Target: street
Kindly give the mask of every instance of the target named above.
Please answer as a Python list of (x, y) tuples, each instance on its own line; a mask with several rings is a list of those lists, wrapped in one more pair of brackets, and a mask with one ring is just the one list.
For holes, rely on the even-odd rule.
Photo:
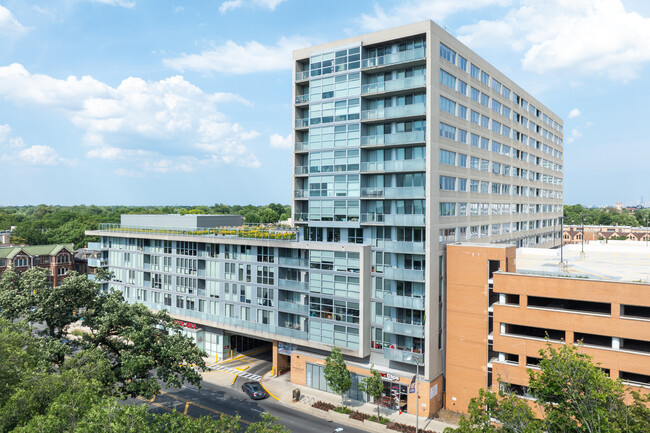
[(217, 385), (204, 379), (201, 390), (186, 385), (182, 389), (166, 388), (152, 400), (139, 399), (128, 402), (146, 404), (151, 407), (151, 411), (159, 413), (175, 409), (192, 417), (211, 416), (217, 419), (221, 414), (241, 416), (242, 427), (246, 427), (251, 423), (259, 421), (262, 414), (268, 412), (279, 418), (279, 422), (284, 425), (293, 433), (327, 433), (332, 432), (339, 427), (343, 428), (342, 433), (365, 433), (365, 430), (356, 429), (351, 427), (330, 422), (304, 413), (277, 401), (272, 397), (262, 400), (252, 401), (241, 389), (241, 385), (270, 371), (271, 367), (271, 355), (270, 350), (218, 365), (220, 369), (204, 375), (228, 375), (231, 382), (235, 375), (229, 370), (233, 370), (240, 374), (244, 374), (249, 377), (238, 377), (234, 385), (230, 386)]

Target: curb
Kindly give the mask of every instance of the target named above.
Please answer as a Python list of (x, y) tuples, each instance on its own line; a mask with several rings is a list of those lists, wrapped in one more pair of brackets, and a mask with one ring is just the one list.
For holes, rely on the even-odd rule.
[(260, 379), (260, 384), (267, 393), (276, 400), (280, 402), (281, 402), (281, 400), (271, 393), (268, 390), (264, 385), (263, 382), (264, 378), (267, 374), (271, 373), (272, 370), (262, 375), (262, 377)]

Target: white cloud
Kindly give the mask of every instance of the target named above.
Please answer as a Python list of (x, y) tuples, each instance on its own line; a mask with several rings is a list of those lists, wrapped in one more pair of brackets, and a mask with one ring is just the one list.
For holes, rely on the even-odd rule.
[(291, 147), (292, 140), (291, 139), (291, 134), (290, 134), (286, 137), (280, 136), (282, 135), (275, 133), (277, 134), (272, 134), (270, 137), (270, 143), (271, 147), (277, 148), (290, 149)]
[(575, 128), (571, 130), (569, 138), (567, 139), (567, 143), (569, 144), (574, 142), (575, 140), (580, 138), (583, 134), (576, 128)]
[(453, 14), (465, 10), (473, 10), (495, 5), (502, 6), (510, 4), (512, 0), (439, 0), (435, 1), (427, 0), (412, 0), (401, 2), (387, 11), (379, 5), (375, 4), (373, 14), (363, 14), (359, 20), (362, 30), (369, 31), (374, 31), (381, 30), (401, 25), (429, 19), (436, 21), (440, 21)]
[(10, 10), (0, 5), (0, 35), (13, 36), (19, 36), (27, 32), (28, 28), (22, 25), (13, 15)]
[(575, 108), (571, 110), (568, 115), (568, 118), (574, 118), (579, 116), (580, 114), (581, 116), (581, 111), (577, 108)]
[(133, 8), (137, 5), (135, 1), (123, 0), (89, 0), (89, 1), (97, 3), (105, 4), (113, 6), (117, 6), (127, 8)]
[(502, 19), (490, 21), (482, 20), (477, 23), (459, 28), (460, 40), (474, 48), (498, 44), (508, 44), (515, 50), (524, 52), (521, 62), (523, 69), (540, 73), (556, 71), (568, 71), (586, 74), (604, 74), (615, 80), (627, 80), (635, 78), (640, 68), (650, 60), (650, 18), (626, 10), (621, 0), (553, 0), (542, 2), (535, 0), (522, 0), (519, 6), (510, 10)]
[(24, 141), (22, 137), (13, 137), (11, 133), (12, 131), (10, 125), (6, 124), (0, 124), (0, 149), (3, 145), (8, 144), (10, 148), (21, 148), (25, 146)]
[[(238, 95), (222, 92), (209, 94), (178, 75), (158, 81), (148, 81), (134, 77), (125, 78), (116, 88), (90, 77), (59, 79), (40, 74), (30, 74), (22, 65), (14, 64), (6, 67), (0, 67), (0, 96), (17, 104), (50, 107), (65, 115), (73, 124), (85, 132), (83, 143), (93, 148), (86, 152), (86, 157), (111, 161), (120, 161), (137, 165), (143, 170), (156, 172), (187, 171), (207, 161), (257, 167), (260, 162), (244, 143), (260, 136), (256, 131), (245, 129), (241, 124), (229, 122), (218, 106), (222, 103), (239, 103), (250, 106), (250, 102)], [(24, 159), (35, 161), (55, 161), (57, 158), (37, 158), (36, 151), (43, 155), (46, 149), (36, 148), (24, 154)]]
[(48, 165), (50, 166), (59, 164), (60, 159), (55, 149), (49, 146), (35, 145), (18, 152), (18, 157), (23, 161), (29, 164), (36, 165)]
[(286, 0), (229, 0), (225, 1), (220, 5), (219, 10), (222, 14), (227, 12), (231, 10), (237, 9), (245, 6), (254, 7), (258, 7), (268, 9), (272, 11), (281, 3)]
[(184, 54), (179, 57), (164, 59), (163, 63), (167, 66), (182, 72), (188, 70), (203, 72), (221, 72), (237, 74), (242, 74), (267, 71), (290, 70), (292, 66), (292, 50), (305, 47), (310, 45), (308, 39), (298, 36), (288, 38), (282, 37), (274, 46), (264, 45), (256, 41), (250, 41), (240, 45), (230, 40), (209, 50), (196, 54)]

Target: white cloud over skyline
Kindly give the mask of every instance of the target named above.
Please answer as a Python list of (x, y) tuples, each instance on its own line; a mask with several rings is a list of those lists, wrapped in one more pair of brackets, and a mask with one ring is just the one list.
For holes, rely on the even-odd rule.
[(274, 148), (286, 149), (290, 149), (292, 142), (291, 137), (291, 133), (285, 137), (279, 134), (275, 133), (270, 136), (270, 146)]
[[(250, 102), (238, 95), (222, 92), (206, 93), (180, 76), (174, 76), (158, 81), (148, 81), (134, 77), (126, 78), (115, 88), (89, 76), (60, 79), (42, 74), (32, 74), (19, 63), (0, 68), (0, 96), (20, 106), (31, 105), (51, 108), (67, 117), (73, 125), (85, 132), (84, 143), (92, 148), (84, 154), (89, 158), (137, 163), (146, 170), (156, 172), (191, 171), (193, 167), (207, 161), (254, 167), (260, 165), (253, 152), (244, 143), (259, 136), (256, 131), (247, 130), (239, 124), (228, 121), (226, 115), (219, 111), (218, 105), (232, 102), (250, 106)], [(42, 165), (52, 165), (57, 158), (55, 149), (40, 146), (24, 152), (20, 157), (25, 161)]]
[(515, 7), (509, 10), (503, 18), (495, 20), (481, 20), (477, 23), (463, 26), (458, 29), (460, 40), (475, 49), (492, 45), (508, 45), (514, 50), (522, 53), (521, 64), (522, 69), (542, 74), (557, 71), (585, 75), (596, 73), (607, 76), (614, 81), (634, 79), (643, 65), (650, 61), (650, 18), (646, 18), (635, 12), (627, 11), (621, 0), (551, 0), (547, 2), (532, 0), (523, 0)]
[(11, 11), (4, 6), (0, 5), (0, 35), (4, 35), (10, 37), (19, 36), (27, 32), (28, 28), (22, 25), (14, 16)]
[(581, 116), (581, 111), (577, 108), (575, 108), (571, 110), (568, 115), (568, 118), (574, 118), (579, 116), (580, 114)]
[(292, 54), (293, 50), (311, 45), (309, 39), (299, 36), (281, 37), (275, 45), (265, 45), (256, 41), (250, 41), (240, 45), (231, 40), (203, 51), (199, 54), (184, 54), (178, 57), (164, 59), (162, 63), (171, 68), (183, 72), (187, 71), (208, 72), (219, 72), (235, 74), (242, 74), (292, 69)]
[(229, 11), (237, 9), (244, 7), (258, 7), (268, 9), (272, 11), (281, 3), (286, 0), (229, 0), (221, 3), (219, 10), (222, 14), (226, 13)]

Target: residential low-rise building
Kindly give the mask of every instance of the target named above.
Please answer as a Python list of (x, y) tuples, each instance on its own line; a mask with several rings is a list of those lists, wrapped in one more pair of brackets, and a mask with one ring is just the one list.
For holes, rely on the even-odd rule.
[(0, 247), (0, 276), (6, 269), (12, 269), (22, 272), (33, 267), (40, 267), (50, 270), (50, 280), (53, 286), (57, 286), (70, 270), (74, 270), (74, 244), (54, 244), (52, 245), (22, 246)]

